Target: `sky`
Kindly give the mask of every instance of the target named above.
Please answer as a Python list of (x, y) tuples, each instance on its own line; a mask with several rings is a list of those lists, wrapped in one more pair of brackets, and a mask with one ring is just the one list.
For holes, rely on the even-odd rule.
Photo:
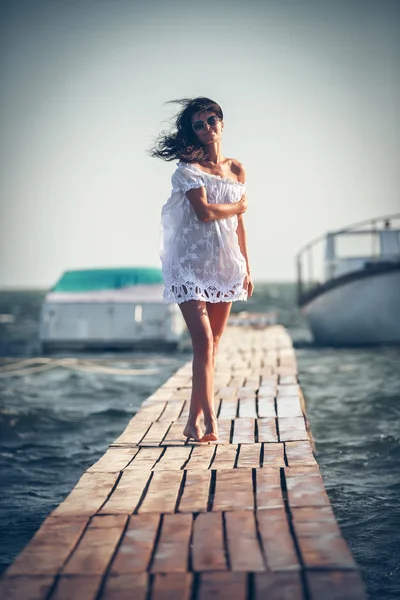
[(183, 97), (207, 96), (219, 103), (224, 113), (222, 155), (238, 159), (246, 166), (248, 206), (244, 219), (253, 281), (295, 281), (295, 254), (304, 244), (328, 231), (369, 218), (400, 212), (400, 2), (396, 0), (276, 0), (183, 1), (87, 0), (0, 0), (0, 288), (49, 288), (66, 269), (135, 266), (160, 266), (158, 247), (161, 208), (171, 194), (171, 176), (177, 164), (150, 157), (148, 151), (161, 131), (170, 128), (179, 106), (166, 102)]

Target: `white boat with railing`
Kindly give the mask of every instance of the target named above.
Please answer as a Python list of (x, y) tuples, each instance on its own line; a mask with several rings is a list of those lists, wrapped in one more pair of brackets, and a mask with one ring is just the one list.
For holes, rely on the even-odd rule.
[(400, 344), (400, 213), (361, 222), (336, 231), (330, 232), (312, 241), (300, 250), (296, 256), (298, 289), (298, 304), (309, 325), (316, 343), (326, 345), (340, 346), (382, 344)]
[(109, 349), (157, 347), (161, 346), (176, 347), (181, 339), (186, 327), (182, 314), (177, 305), (164, 303), (162, 297), (164, 288), (160, 268), (147, 267), (125, 268), (83, 269), (66, 271), (46, 295), (41, 310), (40, 319), (39, 338), (43, 352), (55, 349), (85, 349), (90, 348)]

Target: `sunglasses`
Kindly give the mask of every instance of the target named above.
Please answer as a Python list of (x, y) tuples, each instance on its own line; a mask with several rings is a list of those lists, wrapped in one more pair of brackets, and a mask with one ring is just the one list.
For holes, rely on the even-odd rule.
[(215, 126), (219, 120), (220, 120), (218, 116), (213, 115), (209, 117), (208, 117), (206, 121), (199, 120), (192, 123), (192, 127), (194, 131), (200, 131), (204, 129), (207, 123), (211, 126)]

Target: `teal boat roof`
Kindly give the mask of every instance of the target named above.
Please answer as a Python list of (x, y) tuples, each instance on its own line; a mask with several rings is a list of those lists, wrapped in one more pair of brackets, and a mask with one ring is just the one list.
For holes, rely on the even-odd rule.
[(78, 292), (111, 289), (118, 289), (131, 286), (140, 285), (159, 284), (163, 283), (161, 269), (153, 267), (126, 267), (124, 268), (108, 268), (67, 270), (50, 290), (54, 292)]

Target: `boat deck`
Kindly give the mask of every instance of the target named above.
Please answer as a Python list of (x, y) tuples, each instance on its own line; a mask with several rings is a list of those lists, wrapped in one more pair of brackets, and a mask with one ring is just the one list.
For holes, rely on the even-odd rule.
[(218, 442), (204, 444), (186, 440), (182, 433), (187, 414), (191, 389), (191, 360), (149, 397), (101, 458), (83, 473), (76, 486), (61, 504), (49, 514), (32, 539), (8, 568), (0, 581), (0, 596), (8, 600), (126, 600), (207, 600), (211, 599), (328, 600), (361, 600), (366, 598), (362, 576), (336, 522), (314, 454), (314, 448), (298, 377), (296, 357), (289, 334), (282, 326), (229, 326), (223, 336), (216, 364), (215, 393), (220, 435)]

